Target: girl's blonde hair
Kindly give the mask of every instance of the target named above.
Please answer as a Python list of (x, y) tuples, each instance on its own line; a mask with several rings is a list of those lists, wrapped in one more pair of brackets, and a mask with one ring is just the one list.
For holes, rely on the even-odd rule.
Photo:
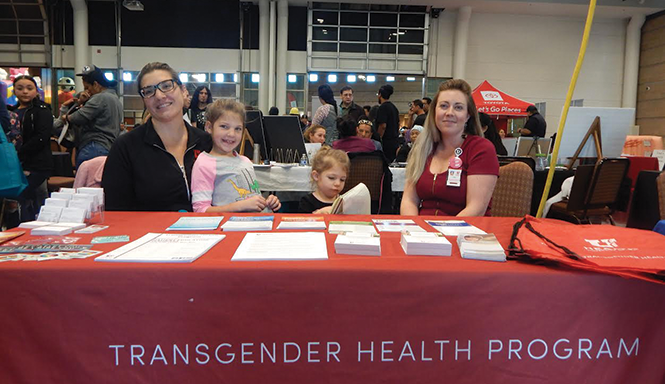
[(303, 134), (304, 138), (307, 143), (310, 143), (310, 136), (316, 132), (319, 128), (322, 129), (327, 130), (322, 125), (314, 124), (316, 125), (312, 125), (305, 130)]
[[(350, 160), (348, 156), (344, 151), (331, 148), (327, 146), (323, 146), (315, 155), (311, 162), (312, 171), (316, 171), (320, 174), (337, 165), (341, 166), (347, 174), (347, 178), (350, 171)], [(315, 185), (315, 181), (311, 175), (310, 176), (312, 184)]]
[(464, 134), (469, 135), (483, 136), (478, 113), (471, 92), (471, 88), (467, 82), (461, 79), (451, 79), (442, 83), (439, 87), (436, 95), (432, 102), (424, 127), (408, 156), (407, 160), (406, 177), (407, 181), (416, 184), (423, 172), (428, 158), (433, 151), (436, 145), (441, 139), (441, 135), (436, 125), (436, 110), (440, 93), (449, 90), (457, 90), (461, 92), (466, 96), (467, 106), (467, 111), (470, 117), (464, 128)]
[(227, 112), (232, 112), (237, 114), (240, 118), (244, 127), (246, 117), (245, 108), (244, 104), (234, 100), (230, 99), (219, 99), (207, 106), (205, 114), (206, 120), (212, 124), (215, 122)]

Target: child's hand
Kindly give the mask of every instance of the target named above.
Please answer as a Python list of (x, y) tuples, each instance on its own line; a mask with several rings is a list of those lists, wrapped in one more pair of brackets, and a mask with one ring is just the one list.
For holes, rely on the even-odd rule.
[(273, 211), (277, 211), (281, 208), (281, 204), (278, 198), (274, 195), (269, 195), (267, 199), (266, 200), (266, 205)]
[(332, 209), (332, 206), (326, 206), (328, 207), (324, 207), (313, 212), (311, 213), (316, 214), (330, 214)]
[(239, 202), (241, 206), (241, 211), (257, 212), (261, 212), (266, 206), (266, 200), (260, 195), (256, 195)]

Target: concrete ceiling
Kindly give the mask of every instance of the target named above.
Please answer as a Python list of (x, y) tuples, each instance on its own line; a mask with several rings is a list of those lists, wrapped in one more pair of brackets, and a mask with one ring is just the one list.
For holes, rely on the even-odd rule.
[[(537, 1), (521, 0), (506, 1), (500, 0), (435, 0), (419, 1), (408, 2), (408, 5), (426, 5), (438, 8), (444, 8), (450, 11), (454, 11), (463, 6), (471, 6), (474, 12), (554, 16), (585, 17), (588, 11), (589, 1), (581, 0), (541, 0)], [(634, 15), (648, 15), (665, 10), (665, 0), (597, 0), (595, 17), (604, 18), (628, 18)], [(324, 0), (318, 0), (322, 2), (331, 2), (385, 4), (405, 4), (404, 0), (348, 0), (344, 1)], [(309, 1), (303, 0), (288, 0), (291, 5), (306, 5)]]

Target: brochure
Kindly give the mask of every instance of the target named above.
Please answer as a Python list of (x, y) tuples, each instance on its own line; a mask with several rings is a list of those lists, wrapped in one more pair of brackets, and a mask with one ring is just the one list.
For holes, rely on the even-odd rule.
[(440, 256), (450, 256), (452, 252), (452, 244), (441, 233), (425, 232), (412, 232), (406, 231), (401, 233), (401, 239), (400, 243), (406, 255), (417, 255)]
[(377, 234), (372, 222), (357, 221), (330, 221), (329, 223), (328, 232), (332, 234), (338, 234), (344, 232), (364, 232), (366, 233)]
[(220, 227), (224, 231), (268, 231), (272, 230), (273, 224), (274, 216), (236, 216), (228, 218), (230, 219)]
[(326, 230), (326, 225), (323, 216), (283, 216), (280, 223), (277, 227), (277, 229), (307, 229), (314, 230), (321, 229)]
[(322, 232), (275, 232), (271, 233), (247, 233), (231, 260), (234, 261), (255, 261), (278, 260), (324, 260), (328, 259), (328, 255), (325, 234)]
[(207, 234), (172, 234), (148, 233), (142, 237), (117, 249), (96, 258), (95, 261), (118, 262), (169, 262), (190, 263), (197, 259), (205, 253), (225, 237), (225, 235)]
[(168, 231), (193, 230), (216, 230), (219, 226), (224, 217), (225, 216), (198, 217), (200, 216), (188, 216), (179, 218), (176, 222), (166, 229)]
[(413, 220), (409, 219), (373, 219), (374, 224), (379, 232), (400, 232), (404, 231), (417, 232), (425, 232), (425, 229), (417, 225)]
[(380, 242), (380, 238), (378, 234), (365, 233), (361, 232), (359, 233), (350, 232), (348, 233), (342, 233), (337, 236), (334, 244), (336, 253), (341, 254), (361, 255), (376, 256), (380, 256), (381, 252)]
[(462, 220), (427, 220), (425, 221), (433, 227), (433, 228), (447, 236), (457, 236), (460, 234), (485, 234), (486, 232), (474, 226), (469, 224)]
[(506, 262), (506, 257), (505, 251), (496, 238), (494, 234), (466, 234), (458, 236), (458, 244), (462, 258), (469, 259)]

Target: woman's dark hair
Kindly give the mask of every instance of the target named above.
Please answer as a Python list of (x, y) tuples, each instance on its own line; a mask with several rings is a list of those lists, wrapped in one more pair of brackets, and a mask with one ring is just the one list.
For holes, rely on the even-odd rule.
[[(37, 91), (36, 99), (40, 99), (39, 87), (38, 86), (36, 81), (32, 76), (26, 75), (22, 75), (15, 77), (13, 83), (14, 87), (19, 80), (27, 80), (31, 81), (34, 85)], [(21, 104), (20, 103), (17, 99), (17, 105)]]
[(383, 99), (388, 100), (389, 100), (390, 96), (394, 93), (394, 89), (391, 84), (387, 84), (380, 87), (379, 92), (380, 95)]
[(190, 109), (194, 111), (199, 110), (199, 95), (204, 88), (207, 92), (208, 96), (206, 100), (206, 104), (211, 104), (213, 101), (212, 95), (209, 89), (205, 86), (200, 86), (196, 88), (191, 101), (190, 105)]
[(353, 120), (349, 119), (338, 119), (337, 124), (337, 129), (339, 133), (340, 138), (344, 138), (349, 137), (356, 136), (356, 124)]
[(279, 115), (279, 109), (275, 106), (274, 106), (269, 109), (269, 115)]
[(318, 95), (326, 104), (330, 104), (334, 107), (336, 115), (337, 115), (337, 107), (333, 92), (331, 88), (328, 84), (323, 84), (318, 87)]
[(143, 77), (147, 74), (157, 70), (162, 70), (169, 73), (174, 80), (175, 80), (178, 85), (182, 85), (179, 79), (178, 74), (175, 70), (166, 63), (158, 62), (152, 62), (145, 65), (141, 70), (137, 78), (138, 90), (140, 90), (142, 86), (141, 82)]
[(487, 127), (487, 129), (484, 133), (485, 138), (493, 143), (497, 154), (505, 156), (507, 155), (507, 151), (505, 147), (502, 142), (501, 138), (496, 127), (493, 122), (490, 116), (485, 113), (479, 112), (479, 120), (482, 127)]

